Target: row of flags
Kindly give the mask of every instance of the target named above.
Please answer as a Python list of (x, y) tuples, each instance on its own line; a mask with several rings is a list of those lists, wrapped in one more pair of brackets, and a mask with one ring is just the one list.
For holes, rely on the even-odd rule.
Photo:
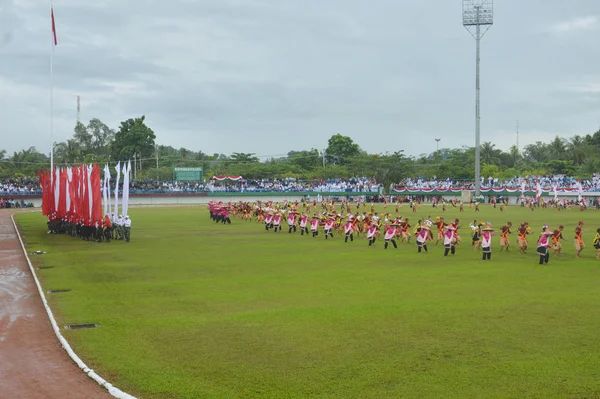
[[(96, 164), (91, 165), (85, 164), (72, 167), (56, 167), (50, 171), (46, 170), (40, 171), (38, 175), (42, 189), (42, 213), (51, 220), (67, 219), (71, 221), (93, 226), (97, 223), (101, 223), (107, 214), (112, 219), (119, 215), (119, 189), (121, 173), (123, 177), (123, 188), (121, 196), (121, 211), (123, 215), (127, 215), (129, 202), (129, 191), (131, 162), (129, 161), (121, 166), (120, 162), (115, 166), (116, 180), (113, 191), (111, 188), (111, 174), (108, 164), (103, 168), (104, 175), (102, 179), (100, 166)], [(114, 209), (111, 203), (114, 194)]]

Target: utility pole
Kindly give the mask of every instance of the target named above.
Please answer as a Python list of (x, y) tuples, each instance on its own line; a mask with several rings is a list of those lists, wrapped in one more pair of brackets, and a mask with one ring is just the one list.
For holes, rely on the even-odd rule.
[(137, 167), (136, 158), (136, 154), (135, 152), (133, 156), (134, 160), (134, 164), (133, 162), (134, 168), (134, 180), (137, 180)]

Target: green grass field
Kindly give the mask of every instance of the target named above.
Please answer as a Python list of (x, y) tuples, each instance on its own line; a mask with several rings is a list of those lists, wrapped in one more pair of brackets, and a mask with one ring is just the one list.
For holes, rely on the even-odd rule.
[[(499, 234), (494, 238), (492, 262), (485, 262), (472, 250), (468, 236), (454, 257), (443, 258), (443, 247), (430, 246), (429, 253), (418, 254), (414, 244), (384, 250), (381, 242), (369, 249), (365, 239), (346, 244), (338, 237), (333, 241), (264, 231), (262, 225), (235, 220), (232, 225), (214, 225), (205, 208), (149, 208), (132, 210), (132, 243), (97, 244), (65, 236), (47, 235), (43, 216), (32, 212), (16, 216), (30, 251), (47, 250), (47, 255), (33, 257), (34, 262), (55, 268), (38, 270), (45, 289), (69, 289), (73, 291), (47, 295), (60, 324), (99, 323), (100, 328), (62, 331), (77, 352), (91, 368), (120, 388), (142, 398), (558, 398), (600, 398), (600, 261), (596, 261), (591, 239), (600, 223), (600, 214), (596, 210), (561, 212), (549, 209), (532, 212), (512, 207), (503, 213), (484, 205), (480, 213), (449, 211), (443, 216), (460, 217), (466, 237), (470, 220), (490, 221), (496, 228), (510, 219), (515, 225), (527, 219), (537, 234), (544, 223), (565, 225), (565, 256), (551, 257), (549, 266), (539, 266), (534, 247), (528, 255), (498, 252)], [(583, 259), (575, 259), (571, 233), (580, 219), (585, 222)], [(406, 206), (401, 210), (413, 220), (442, 213), (427, 207), (413, 215)]]

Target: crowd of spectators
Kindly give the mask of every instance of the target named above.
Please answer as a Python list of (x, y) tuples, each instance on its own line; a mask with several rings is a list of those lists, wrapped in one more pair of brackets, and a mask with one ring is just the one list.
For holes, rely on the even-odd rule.
[(9, 179), (0, 180), (0, 195), (36, 195), (41, 194), (41, 189), (38, 178), (11, 178)]
[[(568, 188), (573, 189), (577, 188), (578, 182), (577, 178), (559, 175), (553, 176), (538, 176), (516, 177), (510, 179), (488, 178), (481, 177), (481, 186), (487, 188), (507, 188), (516, 189), (520, 188), (523, 181), (528, 189), (535, 188), (538, 181), (543, 189), (552, 189), (555, 183), (558, 188)], [(474, 182), (469, 180), (436, 179), (408, 178), (399, 184), (393, 185), (397, 188), (411, 188), (416, 189), (429, 188), (433, 189), (438, 188), (446, 189), (453, 188), (458, 188), (466, 190), (474, 189)], [(592, 192), (600, 192), (600, 174), (594, 174), (592, 178), (581, 181), (583, 191)]]
[[(200, 182), (184, 182), (140, 180), (131, 182), (130, 193), (135, 194), (170, 193), (199, 193), (222, 192), (257, 192), (364, 192), (379, 193), (381, 185), (371, 179), (363, 178), (316, 180), (307, 181), (288, 178), (289, 179), (255, 179), (234, 181), (228, 180), (219, 181), (207, 180)], [(520, 188), (524, 180), (527, 188), (535, 188), (537, 180), (543, 189), (551, 189), (555, 183), (559, 188), (577, 188), (578, 180), (573, 177), (559, 175), (555, 176), (538, 176), (516, 177), (510, 179), (486, 178), (481, 178), (481, 187), (506, 188)], [(41, 189), (38, 178), (13, 178), (0, 180), (0, 198), (10, 196), (41, 196)], [(392, 186), (396, 188), (410, 188), (414, 189), (427, 188), (433, 189), (438, 188), (459, 188), (465, 190), (474, 189), (474, 182), (470, 180), (408, 178), (398, 184)], [(600, 192), (600, 174), (594, 174), (592, 178), (580, 181), (584, 192)]]
[(138, 181), (131, 182), (130, 193), (175, 193), (180, 192), (185, 193), (208, 192), (298, 192), (369, 192), (378, 193), (380, 185), (370, 179), (364, 178), (352, 178), (350, 179), (339, 179), (304, 181), (293, 179), (271, 179), (249, 180), (232, 181), (228, 180), (220, 181), (215, 181), (209, 180), (202, 182), (176, 182)]

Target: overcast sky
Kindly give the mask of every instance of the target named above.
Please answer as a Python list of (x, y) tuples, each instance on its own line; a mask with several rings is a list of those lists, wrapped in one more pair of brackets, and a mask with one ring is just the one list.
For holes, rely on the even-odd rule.
[[(462, 25), (462, 0), (429, 0), (425, 1), (291, 0), (54, 0), (58, 42), (54, 52), (54, 141), (70, 138), (76, 118), (76, 96), (81, 95), (81, 121), (97, 117), (115, 129), (122, 120), (144, 114), (159, 143), (212, 153), (253, 152), (261, 156), (284, 154), (293, 149), (325, 148), (328, 137), (337, 132), (350, 136), (369, 153), (402, 150), (413, 156), (435, 150), (435, 138), (441, 138), (440, 148), (474, 144), (475, 65), (475, 41)], [(495, 0), (495, 23), (482, 40), (482, 141), (491, 141), (504, 150), (516, 142), (516, 124), (519, 119), (521, 147), (534, 141), (592, 133), (600, 127), (600, 0)], [(50, 146), (50, 62), (51, 42), (49, 2), (41, 0), (0, 0), (0, 147), (11, 152), (34, 145), (42, 151)]]

